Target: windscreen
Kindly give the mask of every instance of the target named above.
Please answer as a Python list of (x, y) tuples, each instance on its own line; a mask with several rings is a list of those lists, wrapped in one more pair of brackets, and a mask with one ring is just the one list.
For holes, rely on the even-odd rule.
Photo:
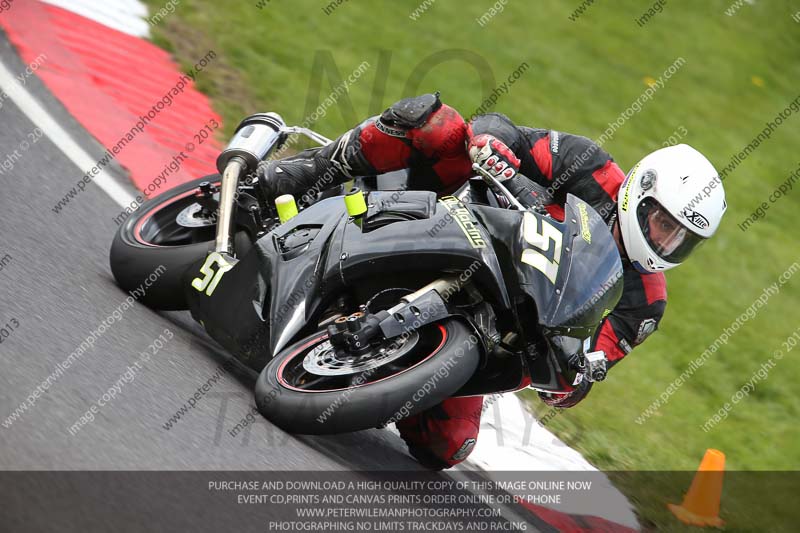
[(565, 211), (565, 223), (559, 223), (551, 219), (530, 213), (524, 215), (519, 241), (521, 249), (519, 270), (521, 282), (534, 298), (539, 312), (539, 321), (542, 326), (553, 328), (560, 327), (572, 327), (593, 328), (597, 326), (605, 313), (616, 306), (622, 291), (622, 266), (616, 244), (604, 221), (589, 205), (569, 194)]

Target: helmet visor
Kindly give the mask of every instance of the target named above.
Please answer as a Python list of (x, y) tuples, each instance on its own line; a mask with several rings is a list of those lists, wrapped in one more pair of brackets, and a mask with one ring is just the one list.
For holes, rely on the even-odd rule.
[(650, 248), (662, 259), (668, 262), (677, 264), (683, 262), (690, 254), (698, 246), (707, 239), (694, 233), (682, 224), (652, 197), (647, 197), (637, 206), (637, 215), (639, 226)]

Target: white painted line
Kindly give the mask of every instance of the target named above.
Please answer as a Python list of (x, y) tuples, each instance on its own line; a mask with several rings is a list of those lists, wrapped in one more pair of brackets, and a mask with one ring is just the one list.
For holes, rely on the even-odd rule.
[(102, 2), (97, 0), (42, 0), (48, 3), (75, 13), (122, 32), (139, 37), (149, 37), (149, 25), (144, 19), (148, 14), (147, 7), (138, 0), (107, 0)]
[[(97, 161), (84, 150), (72, 137), (26, 89), (19, 83), (5, 65), (0, 62), (0, 87), (30, 120), (80, 169), (85, 173), (97, 165)], [(121, 206), (127, 206), (133, 203), (134, 197), (128, 190), (121, 185), (106, 171), (102, 169), (94, 178), (93, 182)], [(64, 182), (64, 193), (73, 183)]]

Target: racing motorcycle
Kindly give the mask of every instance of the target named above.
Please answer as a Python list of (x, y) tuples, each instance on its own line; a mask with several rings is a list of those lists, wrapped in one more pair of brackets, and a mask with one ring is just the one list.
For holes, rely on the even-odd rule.
[(563, 223), (550, 217), (541, 206), (525, 209), (502, 184), (476, 165), (476, 175), (451, 196), (438, 198), (434, 192), (406, 190), (398, 175), (366, 177), (344, 189), (328, 191), (300, 205), (290, 195), (267, 199), (254, 170), (292, 136), (305, 135), (321, 145), (331, 141), (310, 129), (287, 126), (275, 112), (246, 117), (216, 162), (220, 173), (187, 183), (148, 200), (118, 229), (109, 257), (113, 274), (121, 288), (131, 291), (161, 264), (163, 273), (141, 300), (156, 310), (189, 310), (209, 335), (257, 374), (255, 402), (262, 415), (288, 432), (311, 434), (339, 433), (379, 427), (432, 407), (448, 397), (491, 394), (529, 387), (553, 394), (563, 393), (582, 380), (599, 381), (605, 378), (606, 355), (588, 350), (602, 316), (616, 305), (622, 291), (622, 264), (610, 230), (592, 207), (572, 195), (567, 198)]

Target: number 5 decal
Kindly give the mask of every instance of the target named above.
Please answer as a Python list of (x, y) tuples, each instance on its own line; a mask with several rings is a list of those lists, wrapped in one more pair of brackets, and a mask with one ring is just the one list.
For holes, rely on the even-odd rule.
[[(538, 219), (530, 213), (525, 213), (523, 220), (523, 237), (527, 243), (536, 248), (523, 250), (521, 261), (539, 270), (554, 284), (558, 273), (563, 234), (545, 219)], [(553, 260), (549, 260), (545, 254), (551, 250), (552, 242)], [(541, 232), (538, 228), (538, 221), (541, 221)]]
[[(219, 252), (212, 252), (207, 258), (200, 271), (204, 276), (203, 278), (194, 278), (192, 282), (192, 287), (201, 292), (205, 291), (206, 295), (211, 296), (224, 274), (234, 266), (229, 264)], [(217, 270), (211, 267), (217, 265)]]

